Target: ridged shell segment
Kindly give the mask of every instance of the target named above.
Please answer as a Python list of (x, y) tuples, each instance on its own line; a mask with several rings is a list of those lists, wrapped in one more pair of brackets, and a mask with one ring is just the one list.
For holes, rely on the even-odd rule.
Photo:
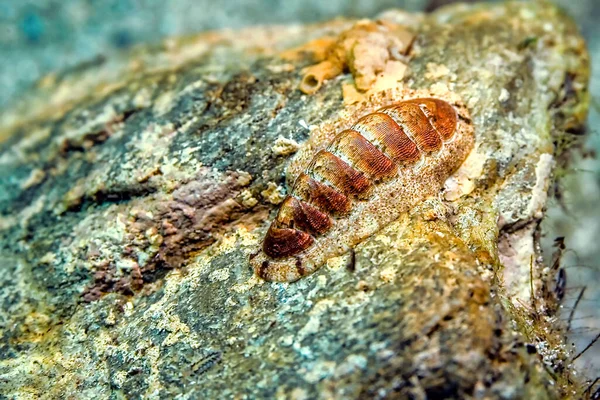
[(367, 140), (357, 131), (351, 129), (340, 132), (328, 148), (329, 151), (338, 156), (347, 160), (350, 165), (357, 170), (366, 174), (370, 179), (377, 180), (388, 178), (397, 174), (397, 165), (374, 145)]
[[(314, 245), (320, 236), (328, 234), (340, 218), (347, 218), (358, 202), (367, 204), (372, 199), (374, 191), (382, 182), (386, 182), (387, 195), (394, 197), (394, 182), (398, 180), (398, 193), (413, 193), (403, 180), (402, 168), (414, 168), (418, 161), (438, 153), (443, 149), (444, 143), (452, 143), (457, 130), (458, 116), (456, 109), (445, 101), (433, 98), (419, 98), (404, 101), (378, 110), (361, 118), (350, 128), (339, 133), (326, 148), (315, 155), (306, 171), (297, 178), (291, 193), (284, 201), (263, 242), (263, 252), (273, 260), (292, 258), (286, 271), (279, 273), (271, 271), (268, 259), (262, 261), (257, 271), (263, 278), (270, 280), (294, 280), (314, 270), (305, 271), (298, 256)], [(438, 169), (446, 174), (455, 167), (442, 167)], [(472, 134), (465, 143), (472, 147)], [(376, 208), (365, 206), (361, 208), (378, 212)], [(439, 180), (439, 173), (433, 177)], [(426, 181), (419, 186), (426, 187)], [(418, 175), (412, 174), (412, 180)]]
[(417, 146), (422, 152), (429, 153), (439, 151), (442, 146), (442, 140), (440, 136), (434, 128), (429, 120), (422, 110), (419, 104), (407, 102), (401, 104), (383, 108), (378, 111), (388, 115), (397, 123), (402, 127), (404, 132), (415, 142)]
[(358, 196), (365, 195), (371, 189), (372, 185), (368, 178), (361, 172), (354, 169), (347, 163), (329, 151), (321, 150), (314, 158), (309, 168), (312, 176), (317, 179), (322, 180), (332, 185), (343, 193), (348, 196)]
[(348, 212), (351, 206), (351, 202), (347, 196), (335, 189), (325, 184), (314, 179), (305, 173), (302, 173), (296, 180), (292, 193), (296, 196), (308, 202), (321, 210), (335, 214), (343, 214)]
[(415, 162), (421, 158), (421, 154), (415, 143), (405, 134), (403, 130), (389, 115), (380, 112), (376, 112), (362, 117), (352, 128), (360, 133), (374, 144), (386, 154), (395, 162), (399, 164), (403, 164)]

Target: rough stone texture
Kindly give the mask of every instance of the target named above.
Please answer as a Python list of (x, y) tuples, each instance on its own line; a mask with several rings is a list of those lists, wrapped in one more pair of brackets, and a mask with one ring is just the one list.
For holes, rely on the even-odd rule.
[[(453, 6), (427, 16), (386, 12), (388, 23), (405, 24), (417, 34), (404, 68), (382, 71), (388, 94), (404, 86), (458, 94), (470, 108), (478, 144), (464, 166), (447, 182), (444, 197), (430, 199), (356, 248), (354, 255), (339, 257), (313, 275), (293, 284), (268, 284), (253, 276), (247, 256), (256, 250), (285, 179), (288, 156), (310, 136), (311, 147), (327, 138), (318, 127), (338, 126), (346, 109), (369, 108), (369, 97), (347, 91), (353, 77), (343, 73), (309, 97), (297, 90), (303, 68), (314, 62), (308, 41), (326, 36), (335, 38), (354, 24), (344, 20), (303, 27), (252, 28), (241, 32), (217, 32), (171, 41), (40, 81), (38, 90), (0, 117), (0, 255), (5, 263), (0, 276), (0, 394), (10, 397), (159, 398), (171, 397), (246, 398), (448, 397), (535, 398), (577, 397), (580, 386), (572, 373), (552, 291), (553, 271), (545, 268), (538, 249), (538, 234), (553, 166), (568, 163), (567, 150), (576, 145), (587, 110), (588, 58), (573, 22), (549, 5), (513, 3), (501, 5)], [(296, 169), (308, 147), (300, 147)]]

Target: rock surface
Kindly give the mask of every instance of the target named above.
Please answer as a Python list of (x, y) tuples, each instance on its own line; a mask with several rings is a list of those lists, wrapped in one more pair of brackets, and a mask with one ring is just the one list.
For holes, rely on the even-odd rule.
[[(325, 46), (353, 29), (356, 21), (340, 20), (306, 27), (270, 27), (209, 33), (166, 42), (125, 56), (42, 80), (37, 91), (0, 117), (0, 254), (5, 266), (0, 273), (0, 394), (10, 397), (185, 398), (280, 398), (432, 397), (553, 398), (577, 395), (579, 387), (571, 372), (552, 293), (554, 274), (540, 259), (537, 238), (553, 168), (569, 162), (568, 150), (577, 145), (587, 109), (588, 58), (583, 42), (571, 20), (549, 5), (510, 3), (501, 5), (453, 6), (425, 15), (389, 11), (381, 17), (416, 36), (406, 55), (381, 58), (376, 70), (357, 52), (351, 73), (341, 71), (310, 96), (298, 91), (303, 68), (319, 62)], [(292, 284), (268, 284), (255, 277), (248, 266), (248, 255), (255, 251), (287, 184), (313, 151), (355, 115), (405, 87), (461, 96), (471, 112), (478, 144), (461, 169), (447, 183), (442, 197), (432, 198), (357, 247), (354, 254), (333, 259), (313, 275)], [(363, 67), (373, 73), (369, 89), (355, 87), (352, 73)]]

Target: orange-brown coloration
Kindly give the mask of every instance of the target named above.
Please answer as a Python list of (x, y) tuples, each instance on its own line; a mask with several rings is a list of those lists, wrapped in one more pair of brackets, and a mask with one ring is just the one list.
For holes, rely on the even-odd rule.
[(397, 163), (411, 163), (420, 159), (421, 155), (415, 143), (409, 139), (402, 129), (391, 117), (386, 114), (376, 112), (363, 117), (352, 127), (377, 145)]
[(371, 143), (368, 141), (356, 131), (351, 129), (340, 132), (328, 148), (331, 152), (344, 157), (350, 162), (351, 166), (362, 172), (366, 173), (371, 179), (380, 179), (392, 177), (397, 173), (397, 166)]
[(421, 151), (427, 153), (434, 152), (440, 150), (442, 146), (442, 140), (418, 104), (407, 102), (399, 106), (386, 107), (378, 111), (388, 115), (397, 122), (403, 129), (405, 133), (411, 137)]
[(324, 81), (335, 77), (343, 72), (343, 67), (341, 63), (327, 60), (315, 65), (311, 66), (305, 69), (305, 74), (300, 84), (300, 90), (307, 94), (313, 94), (319, 89)]
[[(292, 281), (315, 271), (327, 258), (341, 254), (396, 218), (411, 207), (440, 190), (446, 178), (460, 166), (473, 145), (473, 129), (467, 124), (468, 114), (462, 106), (457, 105), (463, 118), (459, 121), (456, 107), (436, 98), (418, 98), (404, 101), (380, 109), (359, 119), (352, 127), (339, 133), (325, 150), (318, 151), (305, 171), (297, 178), (290, 195), (286, 198), (265, 237), (262, 254), (253, 257), (252, 262), (259, 276), (267, 280)], [(417, 163), (422, 158), (425, 162)]]
[(331, 227), (331, 221), (328, 215), (318, 210), (314, 207), (289, 195), (284, 201), (280, 209), (276, 220), (282, 225), (292, 228), (297, 228), (301, 230), (316, 234), (324, 233)]
[(365, 194), (370, 189), (372, 185), (363, 173), (355, 170), (349, 165), (331, 152), (322, 150), (315, 157), (309, 168), (315, 175), (330, 183), (346, 195), (354, 195), (359, 196)]
[(401, 25), (384, 21), (362, 21), (358, 22), (348, 29), (340, 33), (336, 40), (324, 38), (308, 43), (301, 48), (286, 52), (281, 55), (287, 59), (297, 59), (299, 53), (312, 53), (314, 58), (318, 63), (304, 69), (304, 75), (298, 89), (307, 94), (312, 94), (318, 91), (324, 81), (331, 79), (347, 71), (352, 73), (356, 87), (360, 91), (365, 91), (371, 88), (380, 73), (386, 69), (386, 65), (391, 61), (404, 60), (414, 39), (414, 34)]
[(266, 254), (271, 257), (276, 258), (294, 255), (309, 247), (315, 240), (308, 234), (299, 230), (287, 228), (278, 228), (272, 225), (271, 226), (264, 239), (263, 249)]
[(296, 181), (294, 190), (294, 194), (311, 204), (322, 210), (331, 212), (332, 213), (343, 214), (349, 211), (351, 206), (350, 200), (343, 194), (321, 182), (317, 181), (306, 174), (302, 172)]
[(441, 139), (445, 142), (449, 141), (453, 137), (457, 123), (457, 117), (456, 110), (449, 104), (447, 102), (436, 99), (419, 99), (419, 101), (410, 101), (420, 106), (420, 107), (424, 114), (428, 117), (431, 124), (440, 135)]

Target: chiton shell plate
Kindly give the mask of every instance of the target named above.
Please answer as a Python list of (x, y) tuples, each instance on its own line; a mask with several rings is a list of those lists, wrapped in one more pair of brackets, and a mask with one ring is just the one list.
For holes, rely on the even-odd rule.
[(251, 255), (250, 261), (258, 276), (269, 281), (292, 282), (315, 271), (330, 258), (343, 254), (427, 198), (440, 192), (446, 179), (460, 167), (473, 147), (474, 133), (469, 114), (462, 102), (455, 95), (445, 99), (433, 96), (419, 97), (416, 92), (401, 99), (363, 113), (359, 119), (335, 135), (326, 147), (318, 150), (304, 171), (298, 175), (288, 196), (282, 204), (276, 217), (265, 234), (261, 250)]

